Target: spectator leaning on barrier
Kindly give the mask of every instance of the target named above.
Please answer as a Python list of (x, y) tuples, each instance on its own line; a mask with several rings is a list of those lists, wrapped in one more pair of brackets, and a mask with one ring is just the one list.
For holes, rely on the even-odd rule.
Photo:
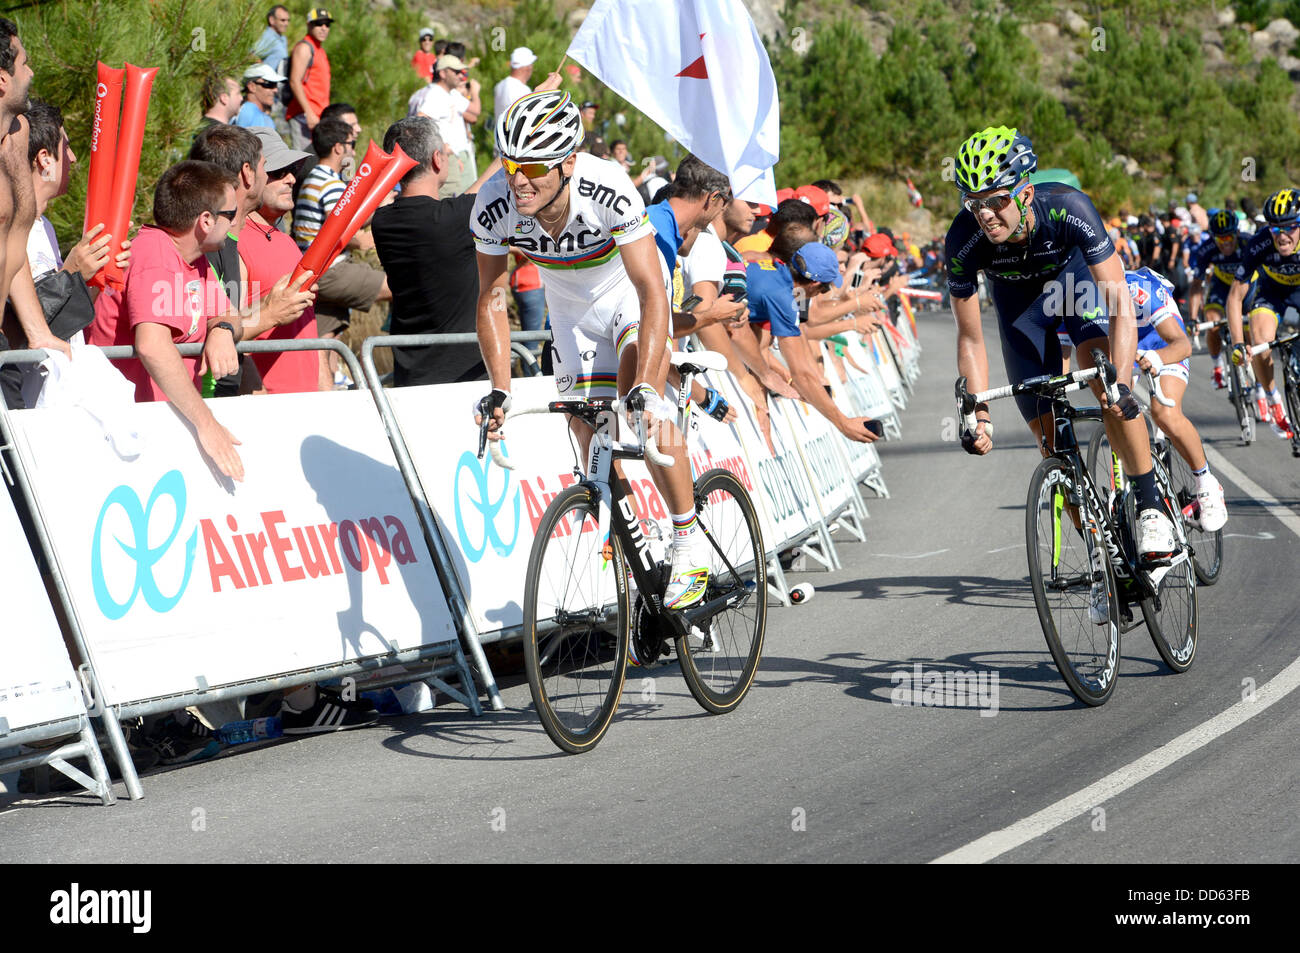
[(434, 31), (427, 27), (419, 30), (418, 41), (418, 47), (411, 60), (411, 64), (417, 75), (426, 83), (431, 80), (437, 55), (434, 51)]
[(268, 66), (259, 63), (251, 66), (243, 72), (243, 87), (244, 101), (232, 122), (233, 125), (245, 128), (266, 127), (274, 128), (275, 124), (271, 112), (276, 95), (283, 78)]
[[(93, 301), (99, 290), (88, 288), (87, 283), (109, 260), (109, 236), (103, 235), (103, 225), (97, 222), (70, 251), (66, 263), (61, 256), (54, 229), (45, 213), (52, 200), (66, 194), (76, 157), (68, 141), (59, 109), (49, 104), (33, 99), (26, 115), (29, 127), (28, 152), (36, 218), (26, 240), (26, 259), (36, 292), (35, 301), (16, 296), (21, 309), (6, 307), (4, 332), (0, 334), (0, 348), (42, 348), (70, 353), (69, 343), (83, 343), (83, 330), (93, 319)], [(44, 376), (36, 365), (11, 365), (0, 367), (0, 387), (10, 410), (32, 405)], [(128, 266), (130, 241), (126, 240), (116, 262), (124, 269)]]
[[(293, 240), (276, 226), (279, 220), (294, 208), (293, 194), (294, 170), (310, 155), (287, 147), (274, 130), (262, 128), (254, 131), (261, 143), (267, 178), (259, 207), (249, 213), (239, 237), (238, 250), (247, 270), (250, 286), (254, 288), (274, 286), (291, 273), (303, 256)], [(319, 359), (316, 353), (305, 351), (250, 355), (259, 372), (264, 390), (269, 393), (313, 392), (320, 389)], [(315, 309), (309, 303), (297, 317), (266, 326), (265, 318), (255, 326), (245, 328), (245, 339), (308, 339), (318, 337)]]
[[(319, 163), (306, 175), (294, 209), (293, 237), (301, 251), (307, 249), (347, 187), (339, 174), (345, 160), (354, 156), (356, 140), (350, 126), (341, 120), (329, 119), (319, 123), (313, 133), (313, 147)], [(337, 338), (349, 327), (351, 309), (367, 311), (377, 302), (391, 299), (392, 295), (383, 271), (350, 260), (349, 251), (374, 248), (370, 231), (360, 229), (343, 251), (318, 278), (316, 312), (318, 327), (322, 337)], [(322, 387), (345, 385), (336, 354), (321, 352)]]
[(527, 85), (532, 75), (537, 57), (528, 47), (519, 47), (512, 51), (510, 61), (511, 72), (494, 87), (494, 110), (497, 117), (504, 115), (506, 109), (521, 97), (531, 92), (531, 88)]
[(439, 197), (448, 198), (464, 192), (473, 179), (471, 172), (473, 167), (472, 148), (465, 124), (477, 120), (481, 111), (478, 80), (469, 80), (467, 96), (459, 90), (462, 79), (468, 75), (468, 70), (460, 58), (444, 54), (436, 63), (435, 78), (411, 103), (411, 115), (424, 116), (433, 120), (444, 143), (452, 150), (454, 157)]
[[(771, 338), (778, 346), (792, 384), (802, 398), (829, 420), (846, 438), (859, 442), (873, 442), (877, 437), (867, 426), (867, 417), (845, 417), (828, 394), (813, 354), (799, 327), (800, 314), (795, 301), (806, 302), (842, 283), (835, 253), (815, 239), (810, 227), (791, 223), (774, 242), (771, 253), (764, 253), (748, 265), (747, 272), (751, 326), (766, 324)], [(789, 256), (789, 265), (778, 256)]]
[(305, 150), (310, 146), (312, 132), (320, 121), (320, 113), (330, 102), (331, 79), (330, 64), (324, 45), (329, 35), (333, 19), (325, 8), (313, 8), (308, 15), (306, 36), (295, 45), (291, 54), (288, 81), (292, 101), (288, 104), (285, 115), (289, 123), (293, 148)]
[(290, 13), (286, 7), (277, 4), (268, 11), (266, 18), (267, 25), (252, 50), (252, 55), (276, 74), (283, 73), (284, 64), (288, 57), (288, 49), (286, 35), (290, 22)]
[[(463, 194), (445, 200), (437, 197), (454, 159), (431, 119), (416, 116), (403, 119), (388, 128), (382, 145), (387, 153), (398, 145), (417, 163), (402, 180), (400, 198), (375, 213), (373, 224), (375, 246), (393, 291), (391, 326), (392, 334), (471, 333), (476, 330), (476, 311), (479, 291), (477, 261), (469, 220), (479, 188), (501, 166), (498, 159)], [(445, 345), (394, 349), (394, 383), (399, 386), (481, 380), (487, 376), (477, 344), (453, 346)]]

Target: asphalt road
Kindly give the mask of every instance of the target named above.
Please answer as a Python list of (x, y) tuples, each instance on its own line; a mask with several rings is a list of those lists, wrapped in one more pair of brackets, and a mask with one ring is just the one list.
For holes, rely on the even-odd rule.
[[(1023, 511), (1028, 479), (1038, 457), (1010, 402), (994, 405), (999, 447), (978, 461), (942, 439), (951, 407), (955, 335), (950, 316), (921, 316), (924, 377), (903, 418), (904, 439), (882, 447), (892, 499), (868, 499), (867, 543), (840, 542), (841, 572), (804, 574), (818, 589), (811, 603), (770, 611), (767, 650), (755, 687), (740, 711), (718, 718), (701, 713), (673, 665), (628, 683), (620, 716), (598, 749), (581, 758), (558, 755), (531, 712), (527, 685), (514, 678), (503, 691), (509, 710), (475, 719), (454, 704), (359, 731), (277, 743), (144, 777), (145, 799), (104, 808), (85, 796), (16, 804), (0, 813), (0, 862), (517, 861), (818, 861), (927, 862), (975, 844), (961, 859), (1031, 862), (1231, 862), (1300, 860), (1300, 832), (1294, 823), (1300, 798), (1300, 692), (1275, 696), (1266, 685), (1300, 657), (1296, 580), (1300, 537), (1255, 497), (1263, 490), (1292, 515), (1300, 511), (1300, 461), (1265, 430), (1254, 447), (1240, 448), (1226, 399), (1208, 388), (1208, 360), (1197, 357), (1186, 408), (1215, 453), (1250, 479), (1249, 492), (1221, 472), (1231, 513), (1225, 569), (1217, 587), (1201, 590), (1200, 648), (1194, 668), (1177, 677), (1163, 667), (1143, 627), (1124, 636), (1120, 683), (1108, 705), (1091, 710), (1073, 701), (1045, 648), (1026, 578)], [(997, 707), (910, 707), (890, 703), (896, 672), (962, 671), (997, 679)], [(1229, 710), (1252, 717), (1216, 737), (1212, 720)], [(1233, 709), (1254, 686), (1257, 701)]]

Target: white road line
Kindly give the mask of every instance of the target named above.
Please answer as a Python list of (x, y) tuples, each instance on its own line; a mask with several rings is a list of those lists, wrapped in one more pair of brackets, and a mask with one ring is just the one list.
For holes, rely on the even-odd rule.
[(1206, 445), (1205, 450), (1207, 458), (1215, 470), (1225, 476), (1252, 497), (1265, 504), (1265, 509), (1296, 535), (1300, 538), (1300, 517), (1244, 474), (1212, 447)]
[(948, 548), (940, 550), (910, 555), (900, 554), (877, 553), (872, 555), (885, 558), (914, 559), (918, 559), (949, 552)]
[[(984, 863), (1039, 837), (1111, 799), (1259, 714), (1300, 686), (1300, 659), (1297, 659), (1255, 692), (1254, 699), (1240, 701), (1230, 708), (1089, 786), (1003, 829), (989, 834), (931, 861), (935, 863)], [(1204, 449), (1214, 469), (1264, 505), (1265, 509), (1300, 538), (1300, 517), (1247, 477), (1209, 446)]]

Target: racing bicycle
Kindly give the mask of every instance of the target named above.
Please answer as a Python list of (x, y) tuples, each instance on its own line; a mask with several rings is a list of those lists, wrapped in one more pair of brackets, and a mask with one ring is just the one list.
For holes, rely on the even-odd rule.
[[(1140, 566), (1132, 533), (1135, 505), (1131, 489), (1102, 493), (1094, 479), (1075, 434), (1076, 420), (1101, 422), (1103, 411), (1097, 407), (1074, 407), (1066, 396), (1101, 376), (1112, 401), (1118, 397), (1115, 370), (1100, 350), (1093, 350), (1094, 367), (1064, 375), (1043, 375), (981, 393), (968, 393), (964, 376), (955, 385), (959, 413), (968, 432), (974, 432), (976, 404), (1027, 393), (1051, 403), (1054, 425), (1053, 448), (1031, 476), (1026, 511), (1026, 533), (1029, 569), (1036, 609), (1050, 653), (1064, 681), (1078, 700), (1093, 707), (1104, 704), (1113, 693), (1119, 668), (1121, 635), (1145, 621), (1158, 653), (1174, 672), (1189, 669), (1195, 657), (1198, 621), (1195, 571), (1173, 488), (1163, 466), (1155, 460), (1156, 483), (1172, 519), (1178, 551), (1166, 566)], [(1093, 606), (1094, 586), (1103, 586), (1104, 604)], [(1106, 618), (1094, 622), (1098, 609)]]
[[(637, 517), (634, 494), (614, 462), (644, 460), (671, 467), (674, 459), (660, 452), (652, 436), (634, 445), (614, 440), (617, 418), (626, 410), (623, 400), (575, 398), (509, 411), (506, 420), (532, 413), (562, 413), (585, 422), (594, 432), (586, 472), (575, 465), (576, 482), (553, 499), (539, 522), (530, 555), (525, 586), (522, 635), (528, 684), (542, 725), (553, 742), (566, 753), (584, 753), (598, 745), (617, 711), (633, 642), (638, 665), (649, 666), (668, 654), (671, 643), (690, 693), (707, 712), (721, 714), (736, 709), (750, 689), (760, 661), (766, 626), (767, 592), (765, 551), (757, 512), (747, 491), (734, 474), (722, 468), (707, 470), (694, 481), (694, 499), (700, 527), (709, 544), (709, 585), (700, 601), (682, 610), (668, 610), (662, 602), (670, 571), (656, 545), (657, 524)], [(689, 435), (689, 389), (694, 374), (725, 368), (725, 358), (709, 351), (671, 356), (682, 377), (679, 417), (682, 434)], [(492, 457), (499, 465), (511, 467), (494, 443)], [(480, 436), (480, 456), (486, 432), (486, 417)]]
[[(1191, 550), (1199, 586), (1212, 586), (1217, 582), (1223, 563), (1223, 529), (1210, 533), (1201, 529), (1199, 523), (1200, 516), (1196, 479), (1190, 466), (1150, 415), (1145, 415), (1152, 452), (1169, 478)], [(1103, 427), (1097, 427), (1089, 441), (1087, 453), (1088, 466), (1096, 484), (1106, 490), (1114, 490), (1117, 484), (1122, 486), (1122, 464), (1112, 450)], [(1174, 406), (1174, 401), (1166, 398), (1159, 385), (1159, 376), (1143, 371), (1149, 395), (1165, 406)]]
[(1274, 360), (1275, 378), (1280, 364), (1286, 413), (1291, 426), (1291, 451), (1293, 456), (1300, 457), (1300, 410), (1300, 354), (1296, 353), (1300, 345), (1300, 331), (1292, 331), (1283, 337), (1279, 337), (1272, 342), (1255, 345), (1248, 349), (1248, 354), (1252, 356), (1271, 349), (1277, 352)]
[[(1229, 392), (1229, 398), (1233, 405), (1240, 429), (1242, 445), (1254, 443), (1256, 431), (1256, 420), (1263, 422), (1264, 418), (1259, 415), (1255, 404), (1256, 380), (1251, 362), (1247, 361), (1239, 366), (1228, 360), (1226, 364), (1226, 376)], [(1221, 342), (1230, 342), (1227, 318), (1222, 315), (1214, 320), (1201, 322), (1193, 326), (1194, 333), (1218, 328)], [(1230, 345), (1224, 343), (1224, 349), (1230, 352)]]

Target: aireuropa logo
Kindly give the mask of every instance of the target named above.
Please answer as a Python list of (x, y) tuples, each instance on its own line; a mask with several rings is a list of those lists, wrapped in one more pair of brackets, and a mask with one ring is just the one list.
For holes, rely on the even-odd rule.
[[(458, 539), (463, 553), (472, 562), (478, 562), (486, 552), (489, 543), (498, 556), (505, 557), (511, 553), (518, 541), (520, 516), (520, 492), (518, 486), (511, 487), (510, 471), (500, 467), (491, 467), (489, 456), (480, 461), (473, 452), (465, 451), (457, 466), (453, 487), (454, 509)], [(472, 543), (464, 509), (467, 502), (474, 512), (469, 522), (480, 542)], [(495, 482), (488, 471), (501, 474), (500, 492), (493, 499), (491, 485)], [(502, 538), (499, 522), (509, 525), (510, 538), (508, 542)], [(462, 476), (468, 477), (462, 490)], [(506, 454), (503, 442), (500, 449)]]
[[(189, 583), (194, 563), (198, 533), (196, 528), (184, 543), (183, 572), (174, 592), (169, 595), (162, 591), (156, 576), (159, 566), (184, 526), (188, 492), (180, 470), (172, 470), (162, 476), (152, 490), (146, 503), (142, 503), (137, 491), (126, 485), (120, 485), (109, 493), (100, 510), (92, 538), (91, 571), (93, 592), (101, 612), (110, 620), (120, 619), (128, 612), (138, 596), (143, 596), (146, 605), (155, 612), (164, 613), (175, 607)], [(112, 533), (112, 540), (133, 565), (131, 588), (125, 598), (119, 601), (112, 591), (105, 571), (104, 548), (104, 533), (106, 522), (110, 527), (110, 532), (126, 530), (125, 537)], [(158, 545), (150, 545), (155, 509), (164, 500), (171, 501), (171, 530)], [(119, 582), (124, 578), (122, 571), (110, 569), (107, 575)], [(120, 561), (112, 558), (109, 565), (118, 566)], [(165, 505), (161, 510), (163, 519), (167, 517)]]

